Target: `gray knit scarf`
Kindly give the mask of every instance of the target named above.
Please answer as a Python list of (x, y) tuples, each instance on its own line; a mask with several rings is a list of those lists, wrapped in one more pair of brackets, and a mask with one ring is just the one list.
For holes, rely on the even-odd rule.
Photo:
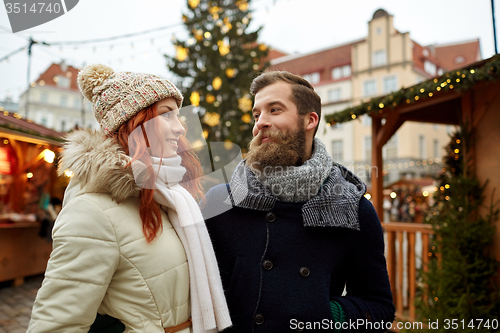
[[(312, 160), (307, 167), (311, 171), (314, 165), (322, 174), (311, 181), (304, 182), (297, 180), (310, 193), (314, 192), (313, 184), (318, 184), (321, 180), (318, 193), (305, 201), (302, 211), (304, 226), (319, 226), (323, 227), (336, 226), (359, 230), (359, 220), (358, 215), (359, 201), (366, 191), (366, 186), (357, 176), (341, 165), (331, 161), (323, 167), (326, 171), (319, 167), (321, 162), (327, 160), (319, 150), (323, 150), (327, 154), (321, 141), (315, 139), (314, 143), (315, 147), (313, 153)], [(277, 201), (285, 201), (274, 195), (271, 189), (275, 181), (270, 181), (267, 186), (263, 185), (257, 176), (245, 165), (245, 161), (241, 161), (234, 171), (231, 181), (228, 185), (229, 197), (223, 202), (232, 206), (262, 211), (271, 211)], [(294, 198), (304, 197), (304, 194), (291, 196)], [(326, 172), (326, 182), (323, 177)], [(283, 179), (280, 175), (275, 178)], [(294, 172), (292, 176), (296, 178)]]
[(285, 166), (267, 167), (261, 172), (258, 170), (251, 170), (254, 172), (261, 184), (265, 186), (278, 200), (286, 202), (304, 202), (309, 200), (319, 192), (320, 188), (329, 175), (333, 162), (324, 145), (320, 140), (315, 140), (311, 158), (306, 161), (300, 166)]

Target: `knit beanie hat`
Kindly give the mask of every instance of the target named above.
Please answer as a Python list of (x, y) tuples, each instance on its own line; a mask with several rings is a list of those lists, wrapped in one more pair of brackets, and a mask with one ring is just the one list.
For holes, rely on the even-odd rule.
[(179, 90), (169, 81), (154, 75), (141, 73), (125, 72), (115, 72), (110, 67), (100, 64), (96, 64), (87, 66), (79, 72), (78, 79), (78, 85), (83, 94), (93, 105), (94, 116), (99, 123), (104, 133), (109, 134), (114, 132), (136, 114), (140, 111), (156, 102), (169, 97), (175, 98), (179, 109), (182, 105), (183, 97)]

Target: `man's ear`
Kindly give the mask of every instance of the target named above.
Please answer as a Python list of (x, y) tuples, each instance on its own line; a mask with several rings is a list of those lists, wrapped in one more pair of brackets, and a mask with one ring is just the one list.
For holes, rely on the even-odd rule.
[(306, 131), (313, 130), (316, 128), (319, 122), (319, 117), (317, 113), (315, 112), (311, 112), (306, 116), (307, 122)]

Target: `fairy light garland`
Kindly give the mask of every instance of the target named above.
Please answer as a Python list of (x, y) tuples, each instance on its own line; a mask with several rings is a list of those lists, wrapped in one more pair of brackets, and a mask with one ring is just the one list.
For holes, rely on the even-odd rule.
[(482, 81), (497, 81), (500, 77), (500, 54), (492, 57), (490, 61), (486, 62), (482, 66), (473, 68), (465, 68), (448, 72), (436, 78), (429, 80), (408, 88), (403, 88), (388, 95), (372, 98), (369, 102), (364, 102), (357, 106), (349, 108), (339, 112), (325, 115), (324, 118), (329, 126), (354, 120), (365, 114), (374, 114), (383, 112), (401, 105), (410, 104), (433, 97), (437, 92), (453, 90), (461, 91), (469, 89), (475, 85)]

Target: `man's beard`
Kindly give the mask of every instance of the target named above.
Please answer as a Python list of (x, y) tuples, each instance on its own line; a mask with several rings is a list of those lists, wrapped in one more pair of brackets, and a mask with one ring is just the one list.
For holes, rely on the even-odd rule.
[[(302, 122), (299, 122), (299, 129), (296, 133), (288, 134), (284, 134), (278, 131), (259, 132), (252, 140), (249, 145), (249, 151), (246, 158), (246, 165), (251, 168), (262, 171), (267, 167), (284, 166), (299, 166), (303, 164), (303, 157), (305, 153), (306, 132)], [(262, 143), (262, 135), (266, 135), (269, 141)]]

